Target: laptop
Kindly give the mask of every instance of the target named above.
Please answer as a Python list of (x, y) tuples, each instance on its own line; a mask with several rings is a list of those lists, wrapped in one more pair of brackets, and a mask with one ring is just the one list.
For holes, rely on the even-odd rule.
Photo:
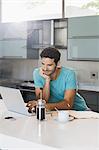
[(9, 111), (21, 114), (28, 116), (30, 116), (34, 114), (35, 116), (35, 113), (30, 113), (28, 112), (28, 108), (27, 108), (25, 103), (24, 102), (23, 98), (19, 89), (10, 88), (8, 87), (0, 86), (0, 93), (3, 100), (8, 110)]

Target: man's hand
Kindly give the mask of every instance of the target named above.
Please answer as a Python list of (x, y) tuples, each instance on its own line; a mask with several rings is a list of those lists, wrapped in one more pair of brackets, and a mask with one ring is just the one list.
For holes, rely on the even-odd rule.
[(36, 112), (36, 109), (37, 101), (33, 100), (34, 101), (29, 101), (26, 106), (27, 107), (29, 107), (28, 111), (31, 112)]
[(50, 80), (50, 76), (46, 75), (42, 69), (41, 67), (40, 69), (40, 75), (47, 80)]

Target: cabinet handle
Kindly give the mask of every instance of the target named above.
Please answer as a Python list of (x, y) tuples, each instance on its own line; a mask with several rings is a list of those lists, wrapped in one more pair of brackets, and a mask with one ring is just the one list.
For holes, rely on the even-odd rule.
[(81, 35), (83, 36), (73, 36), (69, 39), (99, 39), (99, 36), (95, 35), (97, 36), (85, 36)]

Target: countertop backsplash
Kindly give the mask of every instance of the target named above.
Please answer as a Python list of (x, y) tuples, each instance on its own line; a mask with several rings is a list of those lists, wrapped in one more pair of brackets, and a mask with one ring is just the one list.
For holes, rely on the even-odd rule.
[[(33, 70), (39, 66), (40, 66), (40, 61), (36, 60), (27, 60), (29, 59), (23, 60), (9, 60), (11, 59), (7, 60), (2, 60), (1, 58), (0, 63), (0, 81), (4, 80), (8, 79), (6, 80), (12, 81), (10, 80), (19, 81), (24, 81), (24, 80), (28, 81), (33, 80)], [(67, 67), (72, 68), (75, 72), (77, 76), (77, 83), (87, 83), (98, 84), (99, 82), (99, 74), (98, 65), (95, 65), (95, 62), (90, 62), (90, 65), (85, 62), (79, 62), (78, 60), (79, 65), (77, 65), (77, 62), (67, 61), (65, 62), (67, 63), (63, 63), (62, 61), (61, 65)], [(95, 74), (97, 76), (94, 76), (94, 72)], [(91, 68), (92, 65), (92, 70)]]
[(38, 60), (0, 60), (0, 77), (1, 81), (2, 79), (17, 80), (33, 80), (33, 71), (37, 66), (38, 68)]
[[(97, 71), (93, 71), (79, 70), (75, 70), (77, 77), (77, 82), (80, 83), (88, 83), (95, 84), (99, 84), (99, 72)], [(96, 74), (95, 75), (95, 73), (96, 73)]]

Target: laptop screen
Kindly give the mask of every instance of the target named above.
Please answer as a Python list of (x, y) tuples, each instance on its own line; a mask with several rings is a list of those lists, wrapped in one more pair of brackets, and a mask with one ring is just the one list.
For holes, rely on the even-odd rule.
[(30, 112), (29, 114), (28, 110), (25, 105), (23, 98), (19, 89), (17, 89), (6, 87), (0, 86), (0, 93), (3, 100), (8, 110), (11, 111), (22, 114), (26, 115), (30, 115)]

